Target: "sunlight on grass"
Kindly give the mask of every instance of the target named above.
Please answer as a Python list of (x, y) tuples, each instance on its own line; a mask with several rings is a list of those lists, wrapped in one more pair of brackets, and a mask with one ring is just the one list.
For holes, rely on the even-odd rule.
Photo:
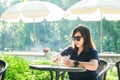
[(110, 67), (110, 71), (109, 69), (106, 76), (106, 80), (118, 80), (117, 70), (115, 66), (111, 68)]

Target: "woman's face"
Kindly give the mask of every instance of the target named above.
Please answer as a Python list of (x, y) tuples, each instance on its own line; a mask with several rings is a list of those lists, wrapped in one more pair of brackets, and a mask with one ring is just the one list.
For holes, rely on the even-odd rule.
[(84, 42), (84, 38), (82, 36), (80, 32), (79, 32), (75, 33), (75, 34), (73, 38), (74, 45), (79, 48), (82, 47), (83, 47)]

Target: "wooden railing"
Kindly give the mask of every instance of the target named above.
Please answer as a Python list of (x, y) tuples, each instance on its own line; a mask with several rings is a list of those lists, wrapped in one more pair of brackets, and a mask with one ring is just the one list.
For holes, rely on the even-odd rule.
[(44, 53), (42, 52), (6, 52), (8, 53), (4, 53), (4, 55), (9, 55), (16, 56), (23, 57), (27, 60), (31, 62), (37, 63), (37, 62), (41, 60), (41, 57), (45, 57)]
[(19, 56), (26, 56), (39, 57), (44, 57), (44, 53), (42, 52), (8, 52), (10, 53), (6, 53), (6, 54)]
[(108, 51), (107, 53), (103, 53), (99, 54), (100, 59), (103, 59), (109, 62), (111, 66), (114, 66), (117, 61), (120, 60), (120, 54), (110, 52), (110, 54)]
[[(44, 57), (45, 56), (43, 52), (8, 52), (10, 53), (6, 53), (6, 54), (18, 56), (22, 56), (26, 58), (27, 57), (34, 57), (30, 59), (32, 60), (36, 60), (39, 59), (40, 61), (40, 57)], [(105, 53), (100, 53), (99, 56), (100, 60), (101, 59), (107, 60), (112, 66), (114, 66), (116, 61), (120, 60), (120, 54), (109, 52), (103, 52)]]

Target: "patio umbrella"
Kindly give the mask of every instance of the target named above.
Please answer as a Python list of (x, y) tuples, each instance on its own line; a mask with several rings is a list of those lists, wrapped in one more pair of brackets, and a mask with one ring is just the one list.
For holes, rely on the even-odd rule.
[(43, 1), (26, 1), (28, 2), (24, 2), (18, 3), (9, 8), (4, 12), (3, 12), (1, 16), (1, 20), (3, 20), (7, 22), (19, 22), (21, 20), (24, 22), (29, 23), (33, 23), (34, 27), (34, 34), (36, 37), (35, 28), (35, 22), (40, 22), (44, 20), (49, 21), (56, 21), (60, 20), (64, 17), (65, 11), (63, 9), (52, 3)]
[(52, 3), (43, 1), (26, 1), (28, 2), (24, 2), (18, 3), (9, 8), (4, 12), (3, 13), (1, 16), (1, 20), (3, 20), (9, 22), (19, 22), (19, 20), (22, 20), (24, 22), (30, 22), (28, 23), (35, 22), (40, 22), (44, 20), (44, 19), (48, 21), (54, 21), (61, 20), (63, 17), (65, 13), (65, 11), (63, 9)]
[(65, 18), (69, 20), (77, 20), (75, 19), (80, 18), (81, 20), (88, 21), (101, 21), (100, 30), (100, 52), (102, 52), (102, 19), (105, 18), (108, 20), (120, 20), (120, 4), (119, 6), (120, 0), (83, 0), (79, 1), (79, 2), (75, 4), (67, 10), (67, 14), (66, 14)]

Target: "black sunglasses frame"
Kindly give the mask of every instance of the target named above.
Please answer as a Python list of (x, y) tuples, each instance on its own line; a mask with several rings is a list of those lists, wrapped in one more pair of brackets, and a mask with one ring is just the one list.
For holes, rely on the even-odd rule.
[(72, 36), (72, 40), (73, 40), (76, 41), (74, 40), (80, 41), (80, 39), (84, 36)]

